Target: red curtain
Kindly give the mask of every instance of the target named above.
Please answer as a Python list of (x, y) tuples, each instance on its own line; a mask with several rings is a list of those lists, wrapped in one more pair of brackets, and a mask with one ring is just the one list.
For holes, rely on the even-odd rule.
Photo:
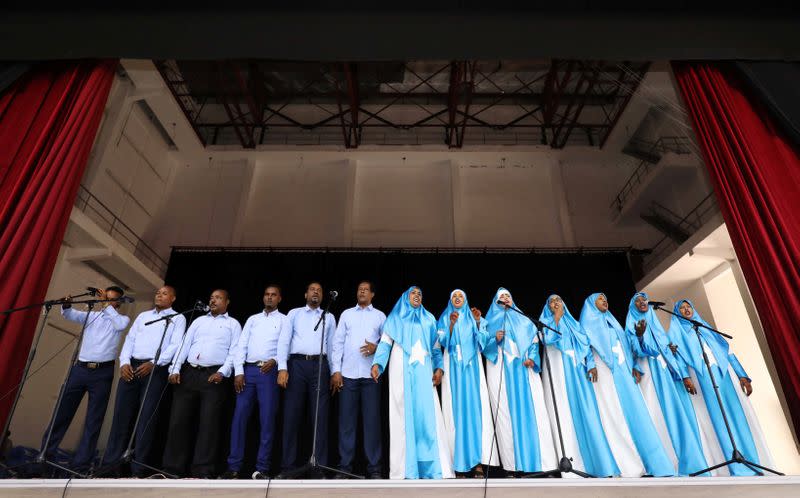
[[(68, 220), (101, 119), (116, 69), (117, 61), (83, 61), (70, 63), (61, 62), (37, 65), (19, 79), (0, 96), (0, 310), (43, 301), (57, 258)], [(5, 396), (0, 403), (0, 428), (7, 415), (21, 377), (38, 319), (40, 309), (0, 316), (0, 396)]]
[(800, 435), (800, 146), (790, 143), (766, 110), (762, 108), (732, 70), (723, 64), (693, 63), (673, 63), (674, 72), (705, 159), (721, 210), (750, 291), (757, 308), (793, 420), (796, 434)]

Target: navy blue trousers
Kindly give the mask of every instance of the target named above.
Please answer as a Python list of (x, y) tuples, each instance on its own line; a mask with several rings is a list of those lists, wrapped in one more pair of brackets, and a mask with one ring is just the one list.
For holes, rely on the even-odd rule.
[(360, 412), (362, 417), (364, 450), (367, 462), (367, 474), (381, 472), (381, 455), (382, 451), (381, 440), (380, 407), (380, 385), (370, 378), (361, 378), (357, 379), (343, 378), (343, 389), (339, 394), (339, 452), (340, 458), (339, 469), (348, 472), (352, 472), (352, 462), (355, 454), (357, 423)]
[[(52, 434), (48, 446), (46, 455), (50, 456), (58, 447), (71, 423), (84, 396), (88, 392), (88, 406), (82, 435), (70, 465), (73, 470), (80, 472), (84, 472), (88, 470), (95, 452), (102, 424), (106, 411), (115, 372), (114, 363), (95, 369), (90, 369), (84, 366), (76, 365), (72, 366), (67, 379), (62, 402), (54, 418)], [(44, 446), (49, 426), (41, 440)]]
[(270, 469), (270, 459), (274, 434), (275, 416), (277, 412), (279, 389), (277, 382), (277, 367), (264, 375), (257, 366), (244, 366), (245, 385), (244, 390), (236, 395), (236, 401), (231, 430), (230, 452), (228, 459), (228, 470), (239, 472), (244, 458), (247, 423), (257, 402), (258, 407), (260, 426), (260, 437), (256, 465), (256, 470), (266, 474)]
[[(149, 458), (155, 432), (158, 404), (167, 382), (168, 374), (167, 366), (154, 367), (151, 373), (153, 377), (149, 390), (145, 393), (149, 376), (141, 378), (135, 378), (129, 382), (120, 379), (118, 383), (113, 420), (107, 447), (103, 458), (104, 464), (113, 464), (119, 461), (127, 448), (140, 403), (144, 400), (140, 422), (137, 427), (134, 443), (134, 460), (149, 464)], [(131, 470), (134, 475), (148, 473), (146, 469), (132, 461)], [(135, 359), (130, 361), (132, 369), (136, 370), (143, 362)]]
[[(307, 432), (313, 431), (314, 415), (316, 399), (318, 372), (318, 360), (295, 359), (290, 357), (287, 364), (289, 377), (284, 399), (284, 414), (282, 471), (292, 470), (298, 466), (297, 460), (300, 429)], [(326, 358), (322, 364), (318, 427), (316, 442), (316, 457), (317, 463), (324, 466), (328, 466), (328, 414), (330, 398), (329, 384), (330, 380), (330, 370)]]

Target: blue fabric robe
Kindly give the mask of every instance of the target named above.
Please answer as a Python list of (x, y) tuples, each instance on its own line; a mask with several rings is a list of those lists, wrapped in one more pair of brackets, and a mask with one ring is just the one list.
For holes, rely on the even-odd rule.
[[(704, 454), (698, 425), (693, 405), (682, 379), (689, 377), (688, 369), (684, 361), (669, 349), (670, 340), (651, 307), (645, 312), (639, 311), (635, 304), (636, 298), (640, 296), (648, 301), (647, 293), (636, 293), (630, 301), (625, 330), (636, 361), (647, 361), (652, 379), (669, 435), (678, 460), (678, 474), (687, 475), (708, 467)], [(636, 336), (635, 325), (643, 319), (648, 326), (642, 338)]]
[[(725, 338), (702, 327), (699, 330), (703, 346), (701, 346), (692, 324), (673, 315), (671, 320), (669, 334), (671, 339), (678, 347), (678, 354), (686, 364), (693, 369), (700, 385), (696, 387), (702, 390), (706, 406), (718, 440), (725, 457), (730, 459), (733, 449), (715, 393), (712, 381), (703, 358), (703, 348), (707, 348), (712, 369), (736, 444), (738, 449), (747, 460), (759, 464), (759, 458), (754, 439), (737, 393), (735, 389), (739, 388), (739, 381), (730, 377), (729, 364), (739, 378), (750, 379), (734, 354), (729, 351), (729, 346)], [(738, 476), (757, 475), (754, 471), (744, 465), (736, 463), (728, 466), (730, 474)], [(688, 302), (694, 311), (693, 320), (708, 325), (689, 300), (678, 300), (672, 312), (680, 314), (680, 305), (684, 302)]]
[[(412, 286), (399, 299), (382, 327), (382, 332), (388, 335), (403, 351), (405, 435), (406, 478), (442, 478), (442, 474), (436, 428), (435, 407), (431, 392), (431, 381), (434, 369), (442, 369), (442, 356), (441, 349), (435, 346), (438, 337), (436, 331), (436, 319), (423, 306), (413, 307), (409, 301), (410, 292), (418, 287)], [(381, 372), (386, 368), (391, 350), (391, 345), (381, 340), (376, 351), (373, 364), (378, 365)]]
[(561, 351), (566, 387), (570, 410), (578, 444), (585, 467), (584, 471), (597, 477), (619, 476), (620, 472), (614, 459), (602, 426), (594, 391), (588, 377), (588, 371), (595, 367), (595, 363), (588, 336), (571, 314), (564, 302), (564, 313), (557, 325), (548, 304), (553, 295), (550, 295), (539, 318), (540, 321), (558, 330), (560, 335), (548, 329), (544, 329), (546, 347), (554, 347)]
[(589, 336), (591, 345), (611, 371), (614, 377), (614, 382), (626, 423), (640, 457), (648, 474), (655, 476), (671, 476), (675, 474), (675, 470), (664, 448), (653, 423), (643, 397), (632, 375), (633, 361), (630, 346), (625, 332), (610, 312), (601, 312), (594, 303), (601, 294), (596, 293), (586, 298), (580, 317), (580, 323)]

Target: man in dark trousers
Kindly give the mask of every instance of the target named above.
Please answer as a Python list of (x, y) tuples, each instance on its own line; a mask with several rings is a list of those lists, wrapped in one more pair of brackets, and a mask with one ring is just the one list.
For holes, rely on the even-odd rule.
[(209, 313), (196, 319), (189, 327), (185, 339), (170, 368), (169, 382), (175, 386), (168, 434), (163, 461), (164, 470), (172, 475), (211, 478), (217, 476), (215, 467), (220, 439), (220, 420), (230, 385), (229, 379), (233, 369), (233, 355), (242, 330), (238, 321), (228, 315), (227, 310), (230, 302), (227, 290), (217, 289), (212, 292), (209, 302)]

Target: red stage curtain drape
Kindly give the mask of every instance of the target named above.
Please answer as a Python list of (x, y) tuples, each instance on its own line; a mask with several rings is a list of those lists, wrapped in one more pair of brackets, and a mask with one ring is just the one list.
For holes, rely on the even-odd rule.
[(673, 69), (706, 162), (719, 204), (750, 291), (757, 308), (793, 420), (796, 434), (800, 435), (800, 145), (791, 143), (770, 116), (748, 92), (747, 87), (727, 65), (719, 64), (675, 62)]
[[(117, 61), (83, 61), (70, 63), (62, 62), (37, 65), (21, 77), (0, 96), (0, 310), (22, 306), (44, 300), (70, 214), (95, 137), (115, 74)], [(10, 315), (0, 315), (0, 398), (0, 428), (5, 420), (19, 382), (40, 313), (39, 308)]]

